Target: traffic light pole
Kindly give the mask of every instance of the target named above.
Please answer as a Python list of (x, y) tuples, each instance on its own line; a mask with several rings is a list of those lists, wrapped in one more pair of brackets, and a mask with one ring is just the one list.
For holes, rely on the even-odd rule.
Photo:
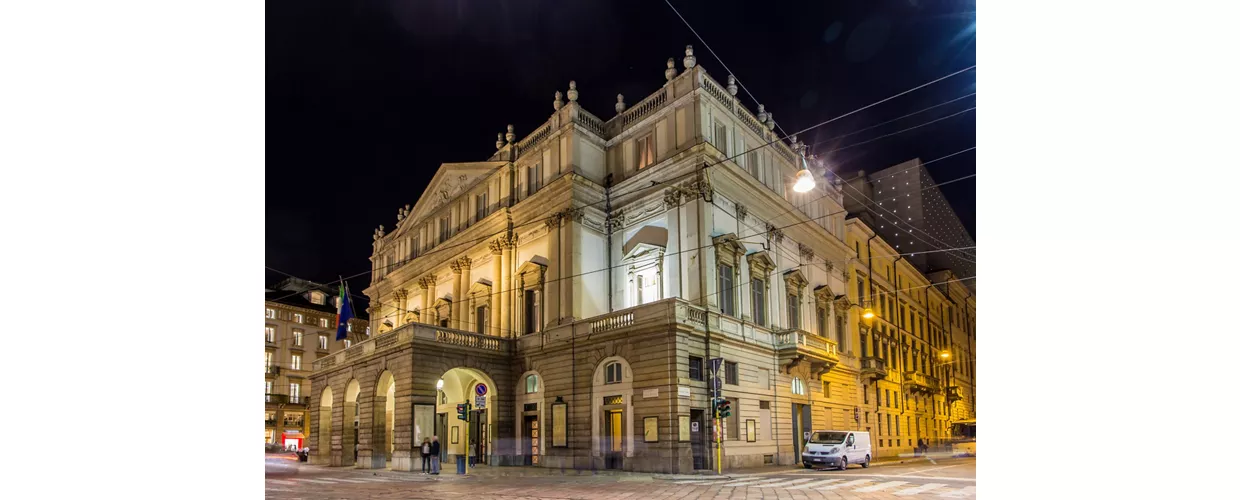
[[(719, 396), (717, 387), (714, 391), (715, 391), (714, 405), (715, 423), (714, 429), (715, 433), (716, 455), (717, 475), (722, 475), (721, 449), (722, 421), (720, 413)], [(712, 385), (716, 384), (712, 379)], [(716, 372), (716, 378), (718, 375)]]

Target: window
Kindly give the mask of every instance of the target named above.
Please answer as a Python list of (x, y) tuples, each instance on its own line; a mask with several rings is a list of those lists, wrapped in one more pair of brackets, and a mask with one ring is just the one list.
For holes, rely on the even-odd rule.
[(439, 232), (438, 243), (441, 243), (445, 241), (449, 238), (449, 217), (443, 217), (439, 219)]
[(265, 317), (268, 319), (274, 319), (276, 318), (276, 314), (274, 309), (268, 308), (267, 308), (265, 313)]
[(863, 389), (862, 391), (864, 400), (863, 403), (868, 405), (869, 401), (868, 394), (868, 387), (865, 385), (863, 385)]
[(530, 394), (538, 392), (538, 379), (537, 375), (528, 375), (525, 380), (525, 390), (527, 394)]
[(527, 196), (532, 195), (540, 189), (541, 177), (541, 163), (537, 163), (527, 168)]
[(319, 344), (318, 348), (321, 350), (327, 350), (328, 348), (328, 341), (326, 336), (319, 336)]
[(827, 327), (825, 311), (823, 308), (816, 308), (816, 318), (818, 331), (819, 335), (826, 336), (828, 332), (827, 331)]
[(727, 439), (732, 440), (739, 440), (740, 428), (739, 411), (741, 406), (739, 400), (735, 398), (729, 398), (733, 406), (733, 411), (726, 419), (727, 435)]
[(270, 373), (271, 371), (273, 360), (273, 353), (269, 351), (265, 351), (265, 367), (267, 372)]
[(294, 316), (294, 321), (298, 323), (303, 323), (304, 316), (300, 313), (296, 313), (292, 316)]
[(796, 295), (789, 294), (787, 297), (788, 324), (788, 328), (794, 329), (798, 329), (801, 327), (800, 320), (799, 297)]
[(300, 393), (300, 383), (290, 383), (290, 390), (289, 395), (292, 401), (296, 401), (299, 397)]
[(746, 156), (747, 156), (745, 161), (747, 170), (756, 178), (760, 178), (759, 169), (759, 159), (757, 151), (749, 151)]
[(321, 327), (326, 328), (328, 327), (328, 320), (325, 318), (320, 318), (319, 322)]
[(536, 333), (541, 331), (540, 310), (539, 304), (540, 294), (538, 290), (528, 289), (524, 291), (524, 320), (526, 333)]
[(274, 343), (275, 339), (275, 328), (268, 325), (265, 329), (265, 341), (268, 343)]
[(301, 370), (301, 358), (302, 358), (300, 354), (293, 354), (291, 357), (291, 368), (294, 370)]
[(793, 394), (805, 396), (806, 390), (805, 386), (803, 382), (800, 378), (793, 378), (791, 388)]
[(689, 356), (689, 379), (700, 381), (704, 380), (703, 375), (703, 358), (693, 356)]
[(727, 130), (726, 125), (721, 122), (716, 121), (715, 125), (714, 144), (725, 156), (729, 155), (727, 144)]
[(865, 291), (864, 280), (859, 278), (857, 282), (857, 295), (859, 301), (866, 301)]
[(830, 398), (831, 393), (830, 388), (830, 382), (826, 381), (822, 381), (822, 389), (824, 398)]
[(605, 366), (605, 383), (609, 384), (614, 383), (620, 383), (622, 380), (621, 365), (617, 362), (611, 362)]
[(293, 341), (294, 346), (301, 347), (303, 344), (303, 332), (298, 330), (294, 330), (293, 335)]
[(476, 214), (475, 218), (480, 221), (488, 215), (489, 204), (488, 199), (489, 192), (483, 192), (475, 197), (475, 208)]
[(365, 330), (365, 334), (366, 336), (370, 336), (371, 335), (371, 331), (369, 326), (367, 326)]
[(352, 324), (350, 323), (346, 325), (346, 331), (349, 333), (353, 332), (352, 331)]
[(351, 347), (351, 340), (347, 339), (344, 340), (344, 345), (345, 349), (347, 349)]
[(734, 268), (728, 264), (720, 264), (718, 270), (719, 280), (719, 287), (720, 309), (721, 313), (731, 316), (735, 316), (733, 284)]
[(739, 385), (739, 376), (738, 363), (734, 362), (727, 362), (725, 365), (725, 383), (733, 385)]
[(637, 147), (637, 169), (640, 170), (654, 163), (654, 148), (652, 135), (648, 135), (638, 139), (636, 143)]
[(420, 235), (415, 235), (412, 240), (410, 251), (412, 257), (417, 257), (420, 255), (421, 247), (421, 242)]
[[(272, 381), (266, 381), (265, 384), (265, 394), (271, 395), (272, 391), (273, 383)], [(270, 399), (269, 397), (268, 400)]]
[(886, 404), (884, 405), (889, 407), (891, 406), (891, 402), (890, 391), (888, 390), (884, 390), (884, 397)]
[(487, 320), (488, 320), (486, 312), (487, 310), (486, 306), (481, 306), (476, 308), (475, 315), (475, 322), (476, 333), (482, 334), (486, 333)]
[(763, 279), (752, 279), (751, 289), (753, 322), (760, 326), (765, 326), (766, 322), (765, 311), (766, 307), (765, 300), (765, 283)]

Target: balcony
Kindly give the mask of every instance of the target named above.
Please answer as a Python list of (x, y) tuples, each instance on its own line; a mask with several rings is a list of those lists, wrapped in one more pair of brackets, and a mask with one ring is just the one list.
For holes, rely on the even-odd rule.
[(929, 394), (936, 393), (940, 390), (937, 378), (918, 372), (909, 371), (905, 373), (905, 380), (910, 390)]
[(946, 398), (947, 403), (950, 404), (961, 399), (960, 391), (958, 386), (949, 386), (945, 388)]
[(834, 342), (802, 330), (795, 330), (773, 334), (774, 344), (783, 368), (789, 373), (796, 366), (802, 363), (809, 363), (811, 370), (816, 377), (828, 371), (839, 362), (837, 346)]
[(309, 397), (297, 395), (292, 396), (285, 394), (265, 394), (265, 403), (284, 404), (292, 404), (305, 405), (309, 403)]
[(863, 357), (861, 360), (861, 375), (869, 380), (874, 380), (886, 378), (888, 374), (886, 364), (884, 359), (876, 357)]
[(499, 337), (417, 323), (410, 323), (388, 332), (373, 336), (346, 349), (322, 356), (312, 362), (312, 369), (316, 372), (410, 345), (426, 347), (435, 346), (453, 348), (473, 355), (507, 355), (513, 352), (514, 339)]

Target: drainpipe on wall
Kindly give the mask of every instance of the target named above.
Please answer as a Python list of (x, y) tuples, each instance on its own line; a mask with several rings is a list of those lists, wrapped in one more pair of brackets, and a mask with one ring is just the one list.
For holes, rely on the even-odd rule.
[(605, 225), (606, 237), (606, 254), (608, 266), (607, 275), (607, 286), (608, 308), (609, 313), (614, 311), (613, 297), (614, 293), (612, 279), (613, 272), (610, 266), (612, 266), (612, 230), (611, 226), (612, 222), (612, 209), (610, 196), (613, 178), (613, 174), (609, 173), (605, 179), (605, 199), (606, 221)]

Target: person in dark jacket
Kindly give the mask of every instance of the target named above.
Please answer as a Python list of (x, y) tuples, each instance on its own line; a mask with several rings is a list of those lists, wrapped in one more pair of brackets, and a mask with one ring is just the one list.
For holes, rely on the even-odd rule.
[(430, 473), (430, 456), (431, 444), (429, 438), (424, 438), (424, 439), (420, 447), (422, 462), (422, 473)]
[(432, 435), (430, 447), (431, 469), (431, 474), (438, 475), (440, 471), (440, 444), (437, 437)]

